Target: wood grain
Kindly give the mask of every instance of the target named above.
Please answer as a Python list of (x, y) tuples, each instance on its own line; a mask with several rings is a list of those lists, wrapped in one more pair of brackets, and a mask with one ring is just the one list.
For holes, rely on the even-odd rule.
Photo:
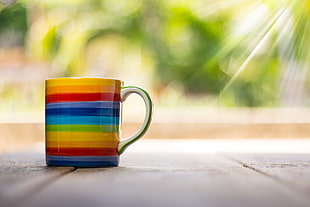
[(285, 154), (270, 154), (230, 154), (226, 156), (239, 163), (244, 165), (244, 167), (248, 168), (274, 180), (291, 190), (296, 192), (296, 194), (302, 196), (310, 202), (310, 154), (306, 154), (304, 153), (300, 154), (296, 153), (292, 154), (287, 153)]
[[(0, 197), (1, 207), (7, 207), (14, 206), (19, 207), (64, 206), (68, 207), (101, 206), (117, 207), (122, 206), (155, 206), (187, 206), (203, 207), (208, 206), (223, 207), (252, 206), (256, 207), (267, 206), (301, 207), (310, 205), (309, 193), (310, 157), (308, 153), (299, 154), (293, 153), (246, 153), (218, 152), (196, 150), (200, 145), (200, 149), (216, 146), (209, 141), (203, 140), (194, 142), (181, 140), (141, 140), (128, 150), (121, 158), (120, 167), (108, 168), (70, 168), (47, 167), (44, 160), (44, 144), (27, 152), (12, 154), (0, 154)], [(255, 145), (245, 145), (255, 151)], [(233, 144), (232, 140), (227, 140), (228, 144)]]
[(75, 168), (53, 168), (47, 167), (45, 163), (43, 154), (33, 153), (21, 153), (15, 154), (0, 155), (0, 195), (1, 207), (22, 206), (27, 200), (36, 195), (39, 191), (47, 186), (60, 176), (72, 171)]
[(238, 163), (226, 159), (213, 154), (207, 154), (203, 155), (199, 154), (161, 153), (134, 153), (130, 152), (122, 157), (121, 166), (116, 168), (79, 169), (64, 176), (54, 182), (27, 201), (24, 206), (110, 206), (191, 206), (219, 206), (223, 207), (246, 206), (307, 206), (306, 203), (293, 193), (289, 192), (283, 186), (271, 179), (260, 174), (247, 169)]

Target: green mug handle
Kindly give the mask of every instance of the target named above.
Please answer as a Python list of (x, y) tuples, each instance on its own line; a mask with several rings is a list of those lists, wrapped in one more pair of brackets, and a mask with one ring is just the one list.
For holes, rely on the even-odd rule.
[(118, 148), (118, 153), (119, 155), (123, 153), (127, 147), (139, 139), (145, 134), (149, 127), (151, 122), (152, 116), (153, 105), (152, 102), (150, 95), (143, 89), (135, 86), (127, 86), (121, 88), (121, 92), (120, 97), (121, 95), (121, 102), (125, 101), (129, 95), (134, 93), (139, 95), (140, 96), (141, 96), (144, 101), (146, 107), (146, 111), (144, 121), (142, 125), (138, 131), (133, 135), (128, 138), (125, 139), (120, 141)]

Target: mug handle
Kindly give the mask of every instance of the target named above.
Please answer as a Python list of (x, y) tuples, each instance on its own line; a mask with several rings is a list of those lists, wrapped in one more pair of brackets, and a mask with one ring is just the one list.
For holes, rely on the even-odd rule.
[(128, 138), (125, 139), (120, 141), (118, 148), (118, 153), (119, 155), (123, 153), (127, 147), (142, 137), (146, 132), (150, 125), (152, 117), (153, 104), (150, 96), (144, 89), (134, 86), (127, 86), (121, 88), (121, 93), (120, 95), (121, 99), (121, 103), (125, 101), (129, 95), (134, 93), (139, 95), (140, 96), (141, 96), (144, 101), (146, 107), (146, 111), (144, 121), (142, 125), (138, 131), (133, 135)]

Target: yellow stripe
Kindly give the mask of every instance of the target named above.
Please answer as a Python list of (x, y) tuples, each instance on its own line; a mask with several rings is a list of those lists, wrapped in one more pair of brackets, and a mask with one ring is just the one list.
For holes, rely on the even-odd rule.
[(67, 85), (63, 86), (53, 86), (47, 87), (46, 92), (47, 95), (53, 94), (68, 93), (90, 93), (103, 92), (103, 93), (107, 92), (118, 93), (120, 92), (120, 88), (119, 86), (109, 85), (104, 86), (98, 85)]
[(56, 132), (50, 131), (52, 132), (46, 132), (46, 141), (50, 141), (77, 142), (85, 142), (89, 141), (94, 142), (108, 142), (119, 141), (119, 133), (115, 133), (95, 132), (66, 132), (62, 131), (60, 132)]
[(50, 79), (46, 80), (46, 87), (56, 86), (73, 85), (91, 85), (110, 86), (108, 85), (120, 87), (122, 86), (122, 81), (116, 79), (100, 78), (56, 78), (54, 79)]
[(47, 146), (53, 148), (117, 148), (119, 142), (116, 141), (112, 142), (95, 142), (91, 141), (83, 142), (77, 142), (73, 141), (69, 142), (59, 141), (60, 142), (54, 141), (47, 141)]

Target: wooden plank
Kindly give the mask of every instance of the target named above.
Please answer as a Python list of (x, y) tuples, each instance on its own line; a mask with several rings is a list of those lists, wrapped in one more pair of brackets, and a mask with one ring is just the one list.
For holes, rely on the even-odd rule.
[[(150, 138), (163, 139), (193, 139), (191, 138), (200, 139), (237, 139), (270, 138), (310, 138), (310, 124), (306, 123), (189, 123), (178, 123), (153, 123), (150, 128), (144, 137)], [(124, 124), (125, 134), (124, 134), (126, 138), (129, 135), (134, 133), (137, 128), (141, 125), (139, 124), (131, 123), (129, 124)]]
[(53, 206), (82, 206), (107, 206), (111, 207), (118, 206), (187, 206), (219, 206), (223, 207), (246, 206), (308, 206), (308, 203), (306, 203), (293, 193), (284, 188), (272, 179), (253, 171), (243, 167), (241, 164), (213, 154), (166, 152), (158, 152), (154, 151), (146, 152), (137, 152), (129, 150), (122, 156), (121, 167), (111, 168), (79, 169), (50, 183), (49, 187), (43, 189), (25, 203), (24, 206)]
[(22, 206), (24, 202), (37, 194), (41, 190), (48, 186), (49, 184), (63, 175), (73, 170), (73, 168), (51, 168), (46, 166), (44, 159), (44, 155), (41, 153), (35, 153), (26, 153), (12, 154), (0, 155), (0, 206), (3, 207)]
[(310, 202), (310, 153), (300, 153), (302, 154), (294, 153), (270, 154), (263, 153), (265, 154), (232, 154), (226, 155), (235, 161), (241, 164), (245, 167), (249, 169), (257, 172), (276, 181), (286, 187), (294, 191), (298, 194), (302, 196)]

